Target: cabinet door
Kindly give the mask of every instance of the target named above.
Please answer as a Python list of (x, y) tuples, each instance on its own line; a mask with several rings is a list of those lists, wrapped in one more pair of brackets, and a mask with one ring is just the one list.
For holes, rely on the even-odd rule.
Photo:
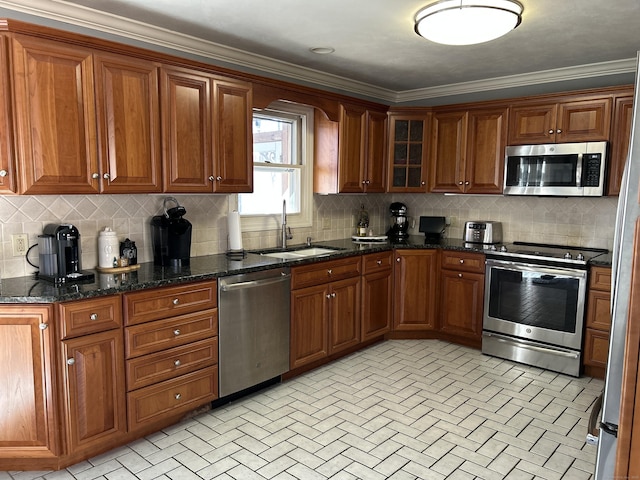
[(434, 114), (432, 123), (431, 150), (431, 162), (430, 191), (442, 193), (460, 193), (464, 192), (465, 157), (467, 152), (465, 148), (467, 132), (467, 111), (455, 111), (453, 112), (438, 112)]
[(608, 357), (609, 344), (610, 338), (609, 333), (590, 328), (585, 329), (584, 352), (584, 365), (595, 367), (606, 368)]
[(7, 40), (5, 36), (0, 35), (0, 193), (15, 193), (17, 190), (17, 183), (15, 175), (13, 143), (10, 101), (9, 79), (8, 77), (9, 67), (7, 51)]
[(438, 250), (397, 250), (394, 271), (394, 330), (434, 330), (436, 326), (437, 298), (437, 285), (436, 281), (438, 268)]
[(51, 41), (17, 35), (12, 39), (12, 76), (14, 92), (16, 147), (20, 192), (30, 194), (84, 194), (99, 193), (99, 181), (92, 176), (98, 174), (93, 64), (93, 58), (90, 50)]
[(21, 464), (15, 464), (9, 459), (23, 457), (27, 460), (22, 466), (28, 465), (30, 459), (55, 458), (58, 442), (56, 426), (54, 391), (52, 380), (52, 358), (51, 343), (53, 335), (49, 327), (52, 312), (50, 307), (32, 306), (27, 307), (4, 305), (0, 314), (0, 362), (3, 366), (0, 380), (0, 465), (5, 470), (22, 469)]
[(293, 290), (291, 298), (291, 314), (290, 367), (293, 369), (323, 358), (329, 354), (328, 331), (329, 303), (330, 293), (327, 285), (320, 285), (311, 287)]
[(219, 193), (249, 193), (253, 191), (253, 145), (251, 124), (252, 120), (252, 92), (251, 85), (245, 82), (216, 80), (214, 84), (213, 97), (214, 166), (213, 170), (214, 192)]
[(100, 53), (95, 55), (96, 97), (100, 151), (100, 162), (102, 169), (102, 192), (107, 193), (153, 193), (162, 191), (158, 67), (155, 63), (113, 54)]
[(81, 450), (101, 445), (126, 433), (126, 396), (124, 370), (124, 357), (122, 333), (120, 329), (105, 332), (63, 341), (61, 356), (65, 386), (65, 426), (70, 453), (75, 453)]
[(164, 183), (164, 192), (209, 193), (213, 191), (212, 170), (211, 93), (211, 79), (194, 71), (167, 67), (161, 67), (161, 101)]
[(610, 292), (599, 291), (590, 289), (588, 294), (586, 320), (586, 326), (592, 328), (605, 332), (608, 336), (611, 326), (611, 316), (610, 309), (611, 297)]
[(364, 108), (348, 106), (350, 107), (341, 106), (340, 113), (339, 138), (338, 188), (340, 193), (361, 193), (365, 191), (365, 146), (365, 137), (366, 111)]
[(508, 140), (509, 145), (550, 143), (555, 141), (555, 130), (557, 111), (557, 103), (544, 103), (533, 105), (512, 105), (510, 109), (509, 119)]
[(330, 330), (329, 355), (356, 345), (360, 342), (360, 306), (361, 304), (360, 277), (355, 277), (337, 282), (333, 282), (330, 287)]
[(633, 95), (629, 95), (616, 98), (614, 107), (611, 144), (611, 155), (609, 160), (608, 195), (619, 195), (623, 172), (629, 150), (632, 124), (633, 110)]
[(496, 108), (469, 112), (467, 134), (467, 149), (464, 179), (464, 193), (476, 194), (478, 193), (499, 194), (503, 192), (503, 178), (505, 149), (506, 145), (508, 108)]
[(610, 127), (611, 123), (611, 108), (612, 100), (609, 98), (599, 98), (580, 101), (561, 103), (558, 108), (558, 113), (556, 129), (556, 142), (605, 141), (609, 140)]
[(365, 175), (365, 190), (369, 193), (381, 193), (385, 192), (386, 182), (386, 163), (387, 117), (386, 113), (382, 112), (378, 112), (368, 111), (366, 116), (367, 140), (366, 156)]
[(386, 268), (379, 271), (367, 274), (362, 277), (362, 317), (361, 340), (366, 341), (380, 336), (390, 331), (391, 327), (392, 311), (392, 272), (390, 268)]
[(441, 270), (440, 321), (440, 330), (445, 333), (480, 340), (482, 331), (482, 325), (484, 285), (484, 275), (475, 273), (461, 272), (446, 270)]
[(387, 192), (413, 192), (422, 193), (426, 192), (427, 161), (428, 155), (428, 142), (431, 120), (431, 114), (419, 115), (391, 114), (389, 120), (389, 145), (388, 156), (389, 160), (388, 173), (389, 182)]

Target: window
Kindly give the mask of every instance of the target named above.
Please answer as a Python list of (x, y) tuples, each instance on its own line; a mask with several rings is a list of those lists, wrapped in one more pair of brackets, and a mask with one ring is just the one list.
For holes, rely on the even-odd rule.
[(288, 226), (293, 227), (311, 226), (312, 214), (312, 153), (313, 109), (299, 105), (277, 102), (268, 109), (254, 112), (253, 119), (253, 144), (254, 190), (252, 194), (238, 194), (238, 210), (242, 218), (243, 230), (265, 230), (279, 228), (284, 200), (286, 204)]

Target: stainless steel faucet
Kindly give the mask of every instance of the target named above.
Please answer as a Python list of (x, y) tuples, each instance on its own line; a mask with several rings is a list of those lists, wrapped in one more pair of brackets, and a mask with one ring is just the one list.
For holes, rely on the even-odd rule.
[(281, 225), (281, 241), (283, 249), (287, 247), (287, 240), (293, 239), (293, 235), (291, 232), (290, 228), (287, 227), (286, 220), (286, 200), (283, 200), (283, 205)]

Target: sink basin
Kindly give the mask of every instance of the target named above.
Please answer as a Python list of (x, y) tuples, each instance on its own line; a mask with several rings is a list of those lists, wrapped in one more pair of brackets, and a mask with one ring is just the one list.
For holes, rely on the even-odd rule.
[(336, 249), (320, 247), (310, 247), (301, 249), (286, 251), (279, 251), (259, 253), (261, 255), (275, 258), (284, 259), (292, 259), (292, 260), (319, 256), (328, 255), (336, 252), (338, 250)]

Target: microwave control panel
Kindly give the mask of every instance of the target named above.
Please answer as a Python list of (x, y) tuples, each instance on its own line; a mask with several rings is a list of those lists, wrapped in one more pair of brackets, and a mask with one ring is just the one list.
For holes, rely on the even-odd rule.
[(598, 187), (600, 184), (601, 154), (584, 154), (583, 157), (583, 176), (582, 174), (583, 181), (582, 183), (584, 187)]

